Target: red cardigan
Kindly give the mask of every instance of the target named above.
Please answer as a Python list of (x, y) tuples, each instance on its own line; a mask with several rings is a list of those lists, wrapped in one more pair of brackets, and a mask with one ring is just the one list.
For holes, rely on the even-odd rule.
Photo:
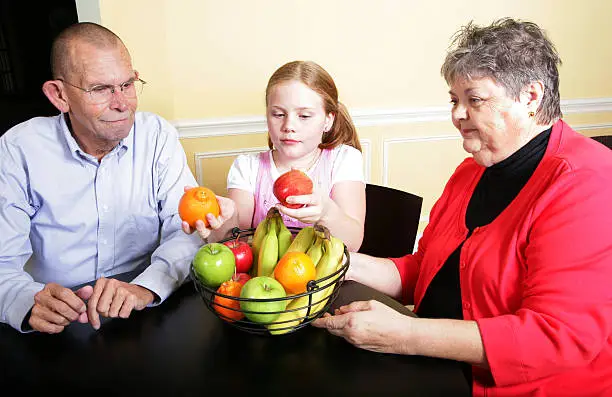
[[(490, 372), (473, 366), (474, 395), (503, 396), (537, 395), (556, 396), (612, 396), (612, 150), (575, 132), (562, 120), (554, 124), (545, 155), (529, 181), (504, 211), (490, 224), (476, 229), (462, 248), (459, 261), (461, 294), (464, 319), (477, 321), (490, 367)], [(485, 169), (469, 157), (458, 167), (431, 211), (430, 219), (415, 254), (393, 259), (400, 273), (405, 303), (415, 303), (417, 311), (426, 289), (451, 253), (468, 236), (465, 221), (466, 209), (475, 187)]]

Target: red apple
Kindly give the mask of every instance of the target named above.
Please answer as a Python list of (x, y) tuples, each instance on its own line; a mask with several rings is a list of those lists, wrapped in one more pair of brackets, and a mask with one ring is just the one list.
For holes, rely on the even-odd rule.
[(251, 279), (251, 276), (247, 273), (237, 273), (233, 276), (232, 277), (232, 281), (238, 282), (239, 283), (243, 285), (249, 280)]
[(302, 204), (290, 204), (286, 202), (286, 198), (290, 196), (311, 195), (313, 191), (313, 181), (303, 172), (297, 169), (293, 169), (278, 177), (274, 183), (273, 188), (273, 192), (275, 196), (283, 206), (290, 208), (299, 208), (303, 206)]
[(249, 271), (253, 263), (253, 255), (252, 250), (248, 243), (244, 241), (241, 241), (237, 239), (224, 242), (223, 244), (230, 248), (230, 250), (234, 253), (236, 265), (236, 273), (245, 273)]

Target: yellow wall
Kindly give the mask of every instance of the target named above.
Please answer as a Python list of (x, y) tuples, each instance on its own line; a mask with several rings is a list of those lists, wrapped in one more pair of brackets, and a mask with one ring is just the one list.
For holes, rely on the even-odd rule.
[[(148, 82), (139, 109), (156, 112), (172, 121), (264, 115), (263, 91), (270, 74), (283, 63), (297, 59), (315, 60), (329, 71), (339, 87), (340, 99), (352, 110), (370, 112), (377, 109), (402, 109), (445, 105), (448, 101), (447, 88), (438, 71), (452, 34), (462, 25), (473, 19), (478, 23), (488, 23), (497, 17), (509, 16), (532, 20), (548, 31), (564, 62), (561, 71), (561, 99), (612, 98), (612, 83), (609, 66), (612, 62), (612, 26), (608, 20), (612, 12), (612, 0), (525, 0), (503, 1), (477, 0), (452, 1), (382, 0), (247, 0), (221, 1), (198, 0), (100, 0), (101, 22), (121, 36), (131, 51), (135, 67)], [(425, 196), (424, 217), (442, 189), (444, 182), (465, 154), (449, 121), (387, 124), (359, 128), (360, 137), (367, 141), (370, 152), (370, 181), (404, 189)], [(183, 139), (190, 166), (202, 176), (202, 182), (220, 192), (224, 191), (227, 170), (237, 150), (265, 147), (265, 133)], [(566, 120), (581, 125), (597, 125), (604, 128), (580, 130), (587, 135), (612, 134), (612, 110), (596, 113), (568, 114)], [(197, 153), (213, 154), (227, 151), (231, 154), (195, 160)]]

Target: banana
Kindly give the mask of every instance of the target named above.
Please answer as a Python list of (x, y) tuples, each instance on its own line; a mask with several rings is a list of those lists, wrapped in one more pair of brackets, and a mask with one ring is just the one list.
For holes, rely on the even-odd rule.
[(278, 261), (279, 245), (277, 234), (277, 223), (272, 217), (268, 222), (268, 230), (262, 242), (258, 257), (257, 276), (272, 276), (272, 273)]
[(324, 251), (323, 244), (323, 239), (317, 235), (316, 235), (312, 245), (311, 246), (307, 251), (307, 255), (311, 258), (315, 266), (317, 266), (319, 261), (323, 255), (324, 254), (323, 249)]
[(269, 331), (273, 335), (278, 335), (290, 332), (302, 322), (307, 312), (308, 296), (293, 299), (287, 306), (284, 312), (271, 324), (266, 325)]
[(282, 218), (279, 212), (276, 218), (277, 223), (278, 239), (278, 258), (281, 258), (287, 251), (292, 242), (292, 234), (289, 230), (285, 225)]
[(299, 231), (291, 243), (286, 252), (307, 252), (312, 245), (315, 238), (314, 226), (306, 226)]
[(259, 254), (262, 244), (264, 238), (267, 232), (269, 219), (267, 217), (258, 224), (254, 233), (251, 245), (253, 253), (253, 265), (252, 269), (257, 269), (258, 258)]
[[(317, 267), (316, 280), (320, 280), (331, 275), (337, 271), (339, 265), (342, 261), (344, 252), (344, 243), (339, 239), (332, 236), (323, 242), (325, 252)], [(339, 274), (331, 278), (318, 283), (319, 290), (314, 293), (312, 299), (311, 316), (324, 308), (331, 294), (334, 290), (337, 281), (341, 274)]]
[[(336, 282), (341, 275), (339, 274), (334, 277), (326, 280), (319, 283), (319, 290), (313, 293), (310, 302), (310, 312), (308, 312), (309, 300), (308, 295), (293, 299), (287, 306), (285, 311), (279, 316), (273, 324), (266, 325), (269, 331), (272, 335), (278, 335), (290, 332), (303, 321), (308, 314), (309, 318), (313, 316), (325, 307), (329, 298), (334, 290), (334, 286)], [(329, 238), (323, 241), (324, 249), (324, 253), (319, 262), (320, 266), (317, 266), (317, 280), (324, 278), (329, 276), (341, 268), (344, 251), (344, 245), (342, 241), (330, 235)]]
[(325, 254), (318, 263), (316, 270), (316, 280), (326, 277), (335, 272), (339, 264), (342, 260), (344, 252), (344, 245), (342, 241), (334, 236), (329, 236), (331, 237), (323, 242)]

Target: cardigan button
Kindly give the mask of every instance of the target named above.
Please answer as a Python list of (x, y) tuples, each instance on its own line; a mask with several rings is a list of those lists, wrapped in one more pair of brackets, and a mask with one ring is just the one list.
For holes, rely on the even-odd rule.
[(463, 304), (463, 308), (467, 310), (468, 310), (472, 307), (471, 306), (469, 302), (464, 302)]
[(463, 270), (467, 267), (466, 263), (462, 262), (460, 265), (460, 269)]

